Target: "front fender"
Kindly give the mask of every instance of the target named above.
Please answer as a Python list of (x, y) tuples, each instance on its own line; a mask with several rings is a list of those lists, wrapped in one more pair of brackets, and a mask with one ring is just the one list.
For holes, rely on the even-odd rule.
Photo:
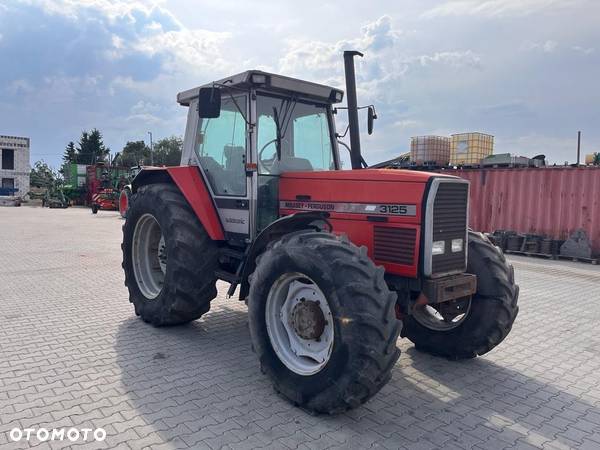
[(329, 213), (323, 212), (310, 212), (302, 212), (284, 216), (273, 222), (260, 233), (248, 249), (241, 275), (240, 300), (244, 300), (247, 296), (249, 291), (249, 285), (248, 276), (254, 272), (256, 265), (256, 259), (266, 248), (269, 243), (281, 237), (286, 234), (307, 229), (311, 229), (324, 230), (318, 223), (325, 224), (330, 232), (333, 228), (328, 221)]
[(195, 166), (179, 166), (177, 167), (151, 167), (142, 169), (133, 180), (132, 185), (132, 193), (135, 193), (142, 186), (157, 183), (174, 183), (179, 189), (206, 230), (212, 240), (224, 240), (225, 236), (223, 228), (219, 218), (212, 198), (199, 171), (199, 168)]

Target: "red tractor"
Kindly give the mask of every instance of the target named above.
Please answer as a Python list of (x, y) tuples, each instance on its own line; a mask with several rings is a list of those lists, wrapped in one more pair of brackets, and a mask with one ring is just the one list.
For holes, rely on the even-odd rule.
[[(178, 103), (189, 107), (181, 167), (143, 169), (133, 181), (131, 202), (123, 229), (123, 265), (126, 285), (137, 315), (157, 327), (191, 322), (209, 311), (211, 301), (217, 296), (217, 279), (231, 283), (227, 296), (237, 295), (248, 304), (251, 342), (263, 371), (270, 377), (277, 391), (296, 405), (315, 412), (337, 413), (363, 404), (386, 384), (400, 353), (396, 343), (400, 333), (424, 352), (453, 359), (471, 358), (489, 352), (508, 335), (518, 311), (514, 272), (499, 249), (480, 234), (467, 230), (469, 182), (452, 176), (412, 171), (367, 169), (361, 155), (354, 69), (354, 52), (344, 52), (352, 170), (341, 170), (334, 118), (344, 92), (335, 88), (255, 70), (245, 72), (178, 94)], [(372, 106), (369, 110), (369, 133), (375, 116)]]

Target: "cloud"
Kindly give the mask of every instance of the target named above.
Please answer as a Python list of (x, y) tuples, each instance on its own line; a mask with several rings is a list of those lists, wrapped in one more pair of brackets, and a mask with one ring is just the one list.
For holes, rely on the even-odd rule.
[(149, 102), (141, 100), (135, 104), (131, 107), (130, 112), (132, 114), (145, 114), (158, 112), (160, 110), (160, 106), (158, 104)]
[[(177, 92), (254, 67), (345, 88), (342, 51), (354, 48), (365, 53), (365, 58), (355, 58), (359, 103), (376, 105), (379, 118), (373, 136), (363, 135), (365, 156), (369, 162), (386, 159), (407, 150), (411, 135), (480, 130), (497, 136), (497, 151), (530, 154), (545, 145), (560, 154), (561, 146), (552, 144), (572, 136), (572, 130), (582, 129), (589, 145), (600, 149), (599, 113), (600, 93), (595, 87), (600, 76), (597, 46), (600, 36), (595, 18), (600, 11), (597, 0), (484, 0), (383, 2), (366, 7), (357, 0), (350, 0), (342, 17), (332, 3), (322, 2), (323, 14), (315, 15), (312, 7), (289, 0), (265, 0), (259, 4), (234, 0), (202, 4), (201, 10), (178, 1), (155, 0), (0, 0), (0, 60), (17, 62), (0, 72), (0, 114), (3, 130), (31, 136), (35, 146), (45, 153), (56, 152), (57, 163), (66, 142), (76, 139), (83, 128), (99, 127), (111, 148), (118, 151), (126, 141), (144, 139), (149, 129), (158, 137), (184, 132), (186, 110), (175, 102)], [(336, 117), (339, 131), (344, 129), (346, 117), (342, 110)], [(365, 112), (361, 110), (361, 126), (364, 130)], [(566, 27), (564, 23), (576, 23), (577, 27)]]
[(407, 129), (414, 128), (420, 125), (422, 125), (420, 121), (415, 120), (411, 119), (405, 119), (403, 120), (399, 120), (393, 123), (393, 126), (399, 128), (403, 129)]
[(167, 55), (172, 70), (176, 68), (180, 70), (190, 67), (196, 70), (204, 68), (211, 68), (219, 65), (225, 70), (232, 66), (225, 60), (222, 44), (230, 38), (230, 33), (220, 32), (211, 32), (203, 30), (194, 30), (182, 29), (180, 30), (155, 33), (147, 37), (140, 38), (138, 42), (132, 45), (133, 49), (150, 56), (159, 55)]
[(5, 91), (12, 95), (28, 94), (33, 92), (34, 90), (33, 86), (25, 79), (18, 79), (11, 82), (5, 89)]
[(380, 64), (384, 62), (380, 56), (393, 49), (402, 33), (398, 30), (394, 29), (392, 25), (391, 17), (384, 15), (376, 20), (361, 27), (359, 37), (330, 42), (307, 40), (288, 40), (285, 55), (279, 61), (278, 68), (279, 72), (300, 75), (309, 75), (325, 83), (339, 85), (343, 84), (343, 68), (340, 63), (343, 50), (357, 50), (363, 52), (367, 52), (370, 56), (378, 59), (376, 64), (369, 64), (367, 78), (373, 78), (382, 73), (383, 68)]
[(372, 22), (366, 24), (361, 27), (359, 36), (333, 42), (302, 40), (289, 40), (285, 55), (279, 61), (278, 68), (280, 72), (310, 79), (326, 84), (344, 87), (344, 78), (343, 65), (341, 57), (344, 50), (355, 49), (367, 54), (368, 62), (356, 57), (358, 88), (361, 94), (369, 101), (376, 99), (387, 101), (392, 100), (397, 89), (393, 85), (398, 85), (407, 74), (426, 74), (436, 69), (447, 70), (453, 69), (466, 70), (482, 68), (482, 57), (471, 50), (455, 50), (436, 52), (429, 54), (411, 54), (408, 46), (403, 40), (406, 34), (393, 26), (391, 17), (385, 15)]
[(479, 108), (479, 112), (483, 115), (498, 120), (514, 118), (518, 120), (532, 115), (532, 111), (524, 100), (512, 100), (490, 105), (484, 105)]
[[(573, 162), (576, 158), (576, 134), (569, 138), (558, 137), (540, 133), (530, 132), (529, 134), (513, 136), (509, 138), (502, 137), (496, 140), (496, 148), (510, 149), (512, 154), (531, 157), (540, 154), (544, 154), (549, 163), (561, 165), (566, 161)], [(582, 155), (589, 153), (584, 145)]]
[(422, 55), (417, 58), (421, 65), (425, 67), (438, 64), (456, 67), (461, 67), (465, 66), (475, 68), (481, 68), (481, 57), (470, 50), (464, 51), (438, 52), (431, 55)]
[(139, 1), (73, 0), (44, 0), (39, 2), (23, 1), (14, 3), (2, 23), (3, 29), (10, 37), (6, 44), (14, 54), (21, 51), (23, 76), (30, 72), (33, 65), (42, 65), (55, 74), (67, 72), (73, 77), (100, 74), (108, 81), (117, 76), (128, 77), (137, 81), (147, 81), (165, 73), (174, 73), (186, 66), (197, 71), (218, 62), (222, 52), (220, 46), (229, 37), (228, 33), (185, 28), (170, 12), (150, 2)]
[[(3, 127), (15, 134), (28, 135), (46, 153), (56, 151), (58, 161), (65, 142), (77, 139), (81, 130), (96, 127), (102, 130), (107, 145), (118, 151), (126, 141), (143, 139), (148, 129), (159, 135), (183, 134), (186, 113), (175, 101), (176, 92), (212, 78), (217, 70), (229, 70), (231, 66), (222, 59), (227, 52), (222, 48), (229, 38), (229, 33), (186, 27), (167, 10), (154, 1), (54, 0), (15, 0), (0, 6), (0, 29), (3, 37), (0, 43), (0, 55), (3, 61), (12, 60), (11, 71), (0, 70), (0, 115), (3, 119)], [(36, 118), (34, 127), (31, 118), (34, 113)]]
[(558, 47), (558, 43), (553, 40), (548, 40), (540, 43), (528, 41), (524, 43), (521, 48), (526, 51), (541, 51), (545, 53), (553, 53)]
[(562, 9), (587, 2), (585, 0), (484, 0), (451, 0), (443, 3), (426, 11), (422, 17), (430, 18), (444, 16), (478, 16), (491, 17), (520, 16), (525, 16), (544, 11), (555, 9)]
[(594, 53), (596, 48), (590, 47), (573, 46), (572, 49), (575, 51), (584, 55), (590, 55)]

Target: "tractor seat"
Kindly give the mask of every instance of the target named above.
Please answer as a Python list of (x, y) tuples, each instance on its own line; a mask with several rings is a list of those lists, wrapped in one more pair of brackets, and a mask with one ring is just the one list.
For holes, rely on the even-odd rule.
[(241, 146), (232, 146), (228, 145), (224, 147), (225, 166), (225, 170), (233, 172), (240, 172), (244, 171), (245, 155), (245, 148)]
[(312, 171), (314, 170), (312, 165), (308, 159), (304, 158), (295, 157), (289, 156), (284, 155), (281, 161), (274, 161), (272, 173), (277, 174), (287, 172)]
[(225, 179), (223, 167), (213, 158), (209, 156), (198, 156), (199, 162), (205, 174), (215, 193), (220, 194), (224, 192), (223, 180)]

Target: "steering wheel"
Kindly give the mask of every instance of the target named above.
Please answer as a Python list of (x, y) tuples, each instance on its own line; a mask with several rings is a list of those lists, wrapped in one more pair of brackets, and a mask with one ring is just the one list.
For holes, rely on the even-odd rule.
[(277, 157), (276, 151), (271, 158), (263, 158), (263, 153), (266, 149), (270, 145), (277, 142), (277, 138), (276, 138), (269, 141), (259, 150), (258, 154), (258, 158), (260, 165), (264, 168), (267, 173), (272, 173), (273, 167)]

